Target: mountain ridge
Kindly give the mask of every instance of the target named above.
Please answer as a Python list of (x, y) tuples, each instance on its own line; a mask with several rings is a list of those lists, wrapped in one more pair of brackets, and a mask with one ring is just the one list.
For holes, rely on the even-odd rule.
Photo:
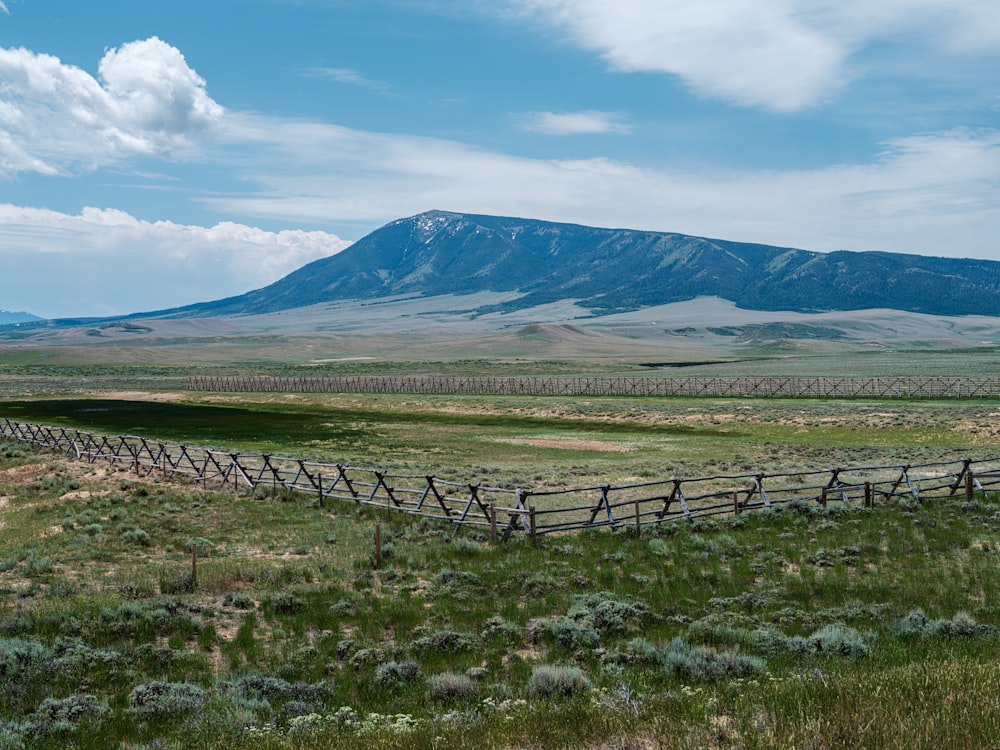
[(404, 294), (427, 296), (483, 292), (518, 292), (518, 298), (479, 309), (481, 313), (511, 311), (571, 298), (597, 316), (714, 295), (747, 309), (813, 312), (883, 308), (938, 315), (1000, 315), (1000, 262), (870, 251), (860, 252), (842, 250), (829, 253), (663, 232), (600, 228), (511, 217), (455, 213), (435, 210), (396, 220), (372, 232), (338, 254), (312, 262), (261, 289), (225, 299), (147, 314), (174, 317), (260, 314), (349, 299), (376, 299)]

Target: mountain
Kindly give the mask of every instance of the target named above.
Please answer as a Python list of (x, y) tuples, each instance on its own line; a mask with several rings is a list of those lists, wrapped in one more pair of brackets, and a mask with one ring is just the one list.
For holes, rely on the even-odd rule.
[(43, 319), (26, 312), (11, 312), (4, 310), (0, 310), (0, 326), (39, 321)]
[(599, 228), (521, 219), (431, 211), (387, 224), (338, 254), (309, 264), (266, 287), (240, 296), (159, 313), (159, 318), (266, 313), (345, 299), (377, 299), (400, 295), (426, 296), (488, 292), (519, 292), (516, 299), (479, 311), (510, 311), (572, 298), (597, 316), (711, 295), (727, 299), (746, 309), (808, 312), (886, 308), (939, 315), (1000, 315), (1000, 262), (876, 252), (817, 252), (659, 232)]

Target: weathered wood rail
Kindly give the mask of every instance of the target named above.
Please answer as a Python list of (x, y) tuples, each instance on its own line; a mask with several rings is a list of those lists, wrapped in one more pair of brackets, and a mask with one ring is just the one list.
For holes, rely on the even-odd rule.
[(1000, 398), (1000, 377), (668, 377), (530, 377), (398, 376), (279, 377), (263, 376), (221, 377), (193, 376), (188, 379), (188, 389), (194, 391), (227, 392), (370, 393), (512, 395), (631, 396), (641, 397), (670, 396), (697, 397), (972, 399)]
[(330, 501), (346, 502), (431, 518), (460, 527), (476, 527), (492, 536), (517, 534), (540, 535), (586, 529), (634, 529), (638, 534), (644, 526), (710, 516), (738, 514), (790, 503), (860, 505), (867, 507), (905, 497), (919, 502), (923, 497), (983, 494), (1000, 486), (1000, 458), (964, 459), (909, 465), (838, 467), (808, 472), (786, 472), (690, 478), (676, 477), (620, 486), (602, 485), (572, 488), (506, 488), (420, 475), (261, 454), (247, 454), (167, 444), (135, 436), (105, 436), (62, 427), (51, 427), (2, 419), (0, 423), (0, 439), (22, 442), (91, 462), (101, 461), (138, 475), (184, 478), (207, 485), (237, 490), (275, 489), (297, 493), (323, 507)]

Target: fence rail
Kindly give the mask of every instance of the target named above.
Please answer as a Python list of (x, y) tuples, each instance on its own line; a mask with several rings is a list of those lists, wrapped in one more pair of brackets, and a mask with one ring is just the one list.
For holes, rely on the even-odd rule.
[(229, 392), (410, 393), (417, 394), (620, 396), (851, 398), (986, 399), (1000, 398), (1000, 377), (963, 378), (959, 377), (650, 377), (473, 377), (451, 376), (359, 376), (283, 377), (259, 376), (231, 377), (192, 376), (188, 381), (188, 389), (194, 391)]
[(379, 507), (391, 511), (431, 518), (459, 527), (478, 527), (493, 536), (525, 533), (533, 538), (546, 534), (595, 528), (628, 529), (681, 520), (742, 513), (795, 502), (814, 504), (871, 505), (904, 497), (919, 501), (922, 497), (993, 492), (1000, 484), (1000, 457), (885, 466), (839, 467), (813, 471), (663, 479), (628, 485), (546, 489), (491, 487), (475, 481), (455, 481), (428, 475), (410, 474), (262, 454), (247, 454), (167, 444), (135, 436), (105, 436), (62, 427), (52, 427), (3, 419), (0, 423), (0, 438), (29, 444), (91, 462), (101, 461), (141, 476), (181, 477), (210, 486), (238, 489), (279, 488), (314, 498), (321, 508), (330, 500)]

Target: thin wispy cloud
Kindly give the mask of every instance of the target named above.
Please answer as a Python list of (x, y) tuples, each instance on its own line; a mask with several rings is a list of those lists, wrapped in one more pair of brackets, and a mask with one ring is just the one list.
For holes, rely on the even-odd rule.
[(823, 250), (871, 249), (953, 256), (998, 257), (993, 238), (1000, 232), (1000, 130), (955, 130), (891, 140), (871, 161), (810, 169), (716, 171), (710, 174), (649, 168), (602, 158), (566, 160), (524, 158), (448, 140), (366, 132), (314, 122), (275, 119), (236, 113), (227, 119), (228, 146), (258, 154), (259, 160), (252, 168), (259, 188), (254, 194), (204, 199), (214, 210), (293, 222), (366, 220), (382, 221), (435, 207), (468, 212), (526, 216), (560, 221), (678, 232)]
[(371, 79), (366, 77), (359, 72), (349, 68), (327, 67), (315, 67), (307, 70), (307, 74), (313, 77), (326, 79), (348, 85), (363, 87), (384, 95), (389, 95), (393, 93), (390, 85), (384, 82)]
[(621, 114), (592, 110), (574, 112), (532, 112), (520, 118), (520, 127), (525, 131), (557, 136), (615, 134), (627, 134), (632, 130), (623, 120)]

